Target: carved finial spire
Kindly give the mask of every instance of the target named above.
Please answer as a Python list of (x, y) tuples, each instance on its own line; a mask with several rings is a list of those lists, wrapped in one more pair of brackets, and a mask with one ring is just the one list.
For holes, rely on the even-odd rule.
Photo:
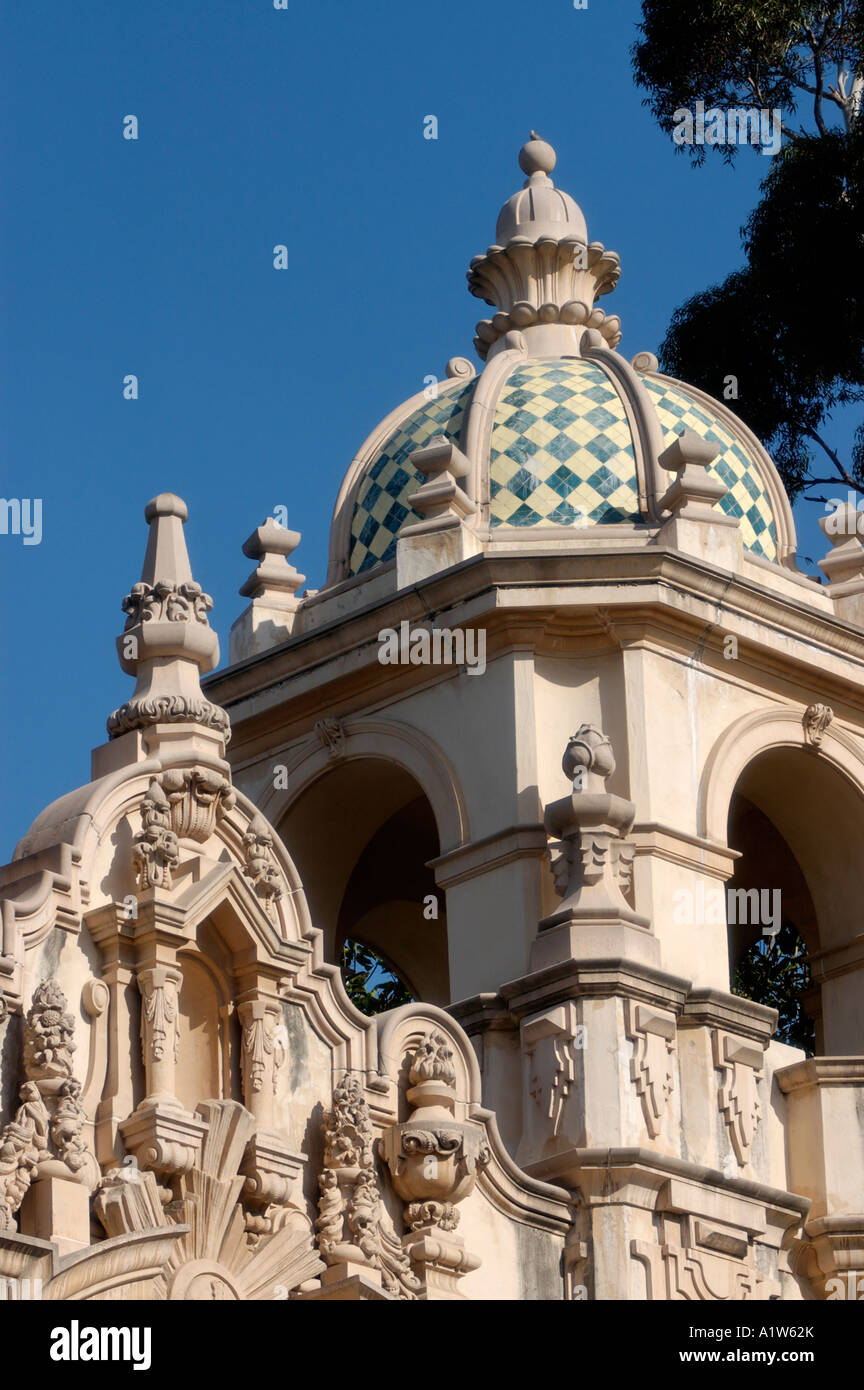
[(182, 528), (189, 514), (184, 501), (170, 492), (153, 497), (144, 511), (150, 530), (141, 577), (121, 604), (127, 616), (124, 632), (116, 641), (122, 670), (138, 679), (132, 699), (112, 713), (107, 723), (112, 739), (128, 731), (166, 723), (188, 722), (206, 726), (227, 742), (229, 722), (225, 711), (205, 699), (200, 687), (200, 676), (218, 664), (219, 641), (206, 616), (214, 602), (193, 579)]
[(620, 271), (620, 258), (597, 241), (589, 244), (585, 217), (575, 200), (555, 185), (550, 176), (558, 161), (554, 147), (532, 130), (530, 139), (521, 149), (517, 160), (527, 179), (521, 189), (510, 197), (500, 211), (496, 228), (496, 244), (472, 260), (468, 275), (470, 292), (498, 309), (493, 319), (479, 322), (475, 344), (481, 357), (517, 344), (509, 334), (521, 334), (520, 342), (533, 355), (576, 355), (585, 326), (598, 331), (611, 348), (620, 341), (620, 320), (594, 307), (599, 296), (614, 290)]

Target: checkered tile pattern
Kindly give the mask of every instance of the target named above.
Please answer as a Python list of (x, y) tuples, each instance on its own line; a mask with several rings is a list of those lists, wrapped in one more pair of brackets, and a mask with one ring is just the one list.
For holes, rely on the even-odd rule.
[(769, 560), (777, 559), (776, 531), (770, 503), (762, 484), (757, 464), (749, 457), (728, 428), (702, 405), (678, 387), (670, 384), (667, 380), (645, 375), (642, 380), (651, 397), (668, 445), (687, 427), (720, 447), (721, 452), (707, 470), (727, 485), (730, 490), (719, 504), (720, 509), (739, 518), (745, 548)]
[(640, 514), (634, 452), (630, 429), (622, 402), (607, 376), (591, 361), (558, 359), (519, 366), (507, 378), (498, 400), (492, 434), (490, 458), (490, 526), (542, 527), (640, 521)]
[(406, 519), (420, 520), (419, 516), (407, 503), (407, 497), (417, 491), (426, 479), (410, 464), (410, 454), (428, 444), (433, 436), (442, 434), (458, 444), (465, 411), (476, 384), (476, 378), (453, 389), (443, 391), (436, 400), (426, 402), (403, 421), (387, 442), (361, 483), (352, 520), (349, 575), (359, 574), (395, 557), (396, 535)]

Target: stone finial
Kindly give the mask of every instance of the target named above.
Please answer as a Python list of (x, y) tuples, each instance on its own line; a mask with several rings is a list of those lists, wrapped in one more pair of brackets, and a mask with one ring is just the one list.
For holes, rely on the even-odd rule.
[[(723, 514), (716, 511), (716, 504), (730, 491), (724, 483), (707, 472), (708, 467), (720, 452), (719, 446), (705, 439), (690, 429), (686, 429), (658, 456), (661, 467), (675, 474), (674, 480), (658, 504), (659, 511), (669, 510), (674, 516), (694, 520), (725, 521)], [(729, 524), (735, 524), (734, 519), (729, 517)]]
[(144, 510), (150, 529), (141, 578), (121, 603), (127, 617), (123, 634), (116, 640), (121, 669), (138, 679), (132, 699), (111, 714), (107, 723), (110, 737), (164, 723), (189, 722), (211, 729), (225, 742), (229, 735), (229, 721), (225, 711), (206, 700), (200, 686), (200, 676), (217, 665), (219, 654), (218, 639), (207, 618), (213, 601), (193, 579), (182, 528), (189, 514), (184, 501), (172, 493), (163, 493), (152, 499)]
[(287, 557), (300, 545), (301, 533), (284, 528), (272, 517), (268, 517), (263, 524), (255, 529), (242, 546), (243, 554), (257, 562), (256, 568), (238, 592), (252, 600), (250, 605), (232, 627), (229, 645), (230, 661), (234, 663), (285, 641), (295, 629), (297, 611), (302, 603), (295, 592), (305, 583), (306, 577), (289, 564)]
[(623, 895), (629, 884), (633, 855), (623, 843), (635, 818), (635, 805), (623, 798), (606, 791), (605, 784), (616, 768), (611, 742), (603, 731), (586, 723), (569, 739), (562, 762), (563, 771), (573, 782), (573, 794), (550, 804), (545, 811), (544, 822), (548, 835), (554, 838), (550, 851), (556, 888), (565, 901), (561, 907), (581, 916), (607, 915), (613, 912), (631, 913)]
[(433, 436), (428, 445), (412, 453), (411, 460), (414, 467), (425, 476), (426, 480), (419, 490), (409, 496), (408, 500), (412, 507), (424, 519), (420, 522), (408, 522), (400, 529), (401, 536), (457, 527), (468, 516), (474, 514), (476, 508), (458, 483), (470, 474), (470, 460), (444, 435)]
[(585, 790), (604, 791), (606, 781), (616, 767), (611, 742), (603, 732), (591, 724), (583, 724), (569, 739), (562, 760), (562, 769), (573, 783), (574, 792)]
[(273, 604), (283, 602), (292, 612), (300, 601), (294, 598), (296, 590), (305, 582), (305, 578), (286, 559), (299, 545), (302, 534), (284, 527), (268, 516), (263, 524), (255, 529), (241, 547), (244, 555), (257, 561), (257, 567), (239, 590), (240, 594), (252, 599), (265, 598)]
[(842, 585), (857, 589), (864, 578), (864, 513), (858, 509), (854, 498), (835, 509), (832, 513), (818, 519), (818, 525), (830, 542), (831, 548), (825, 557), (818, 563), (835, 593), (845, 591), (837, 587)]
[(453, 442), (443, 435), (436, 435), (427, 445), (411, 453), (411, 463), (426, 478), (419, 490), (409, 495), (408, 502), (421, 519), (408, 518), (398, 533), (396, 561), (398, 588), (404, 588), (460, 562), (479, 552), (480, 544), (472, 525), (477, 509), (461, 485), (471, 473), (470, 461)]
[(470, 292), (498, 309), (493, 319), (478, 322), (475, 345), (481, 358), (507, 347), (510, 332), (524, 331), (529, 351), (542, 355), (577, 354), (579, 349), (578, 333), (585, 327), (599, 331), (604, 344), (614, 348), (620, 340), (620, 320), (595, 307), (596, 298), (614, 289), (620, 273), (620, 258), (597, 241), (589, 244), (585, 217), (574, 199), (554, 185), (550, 175), (558, 160), (554, 147), (534, 133), (519, 153), (519, 165), (527, 177), (524, 186), (506, 201), (497, 219), (496, 243), (471, 261), (468, 276)]

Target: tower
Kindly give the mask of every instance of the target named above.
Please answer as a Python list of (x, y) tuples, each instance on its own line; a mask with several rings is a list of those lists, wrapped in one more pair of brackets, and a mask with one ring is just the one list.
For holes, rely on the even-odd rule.
[[(826, 584), (798, 571), (792, 511), (771, 458), (728, 406), (661, 373), (651, 353), (621, 354), (621, 323), (598, 306), (620, 276), (619, 257), (589, 237), (582, 210), (554, 184), (555, 151), (534, 134), (519, 155), (525, 183), (500, 210), (494, 244), (470, 262), (468, 289), (495, 311), (475, 329), (481, 370), (455, 355), (442, 380), (386, 415), (350, 464), (333, 510), (327, 583), (312, 593), (289, 560), (301, 538), (267, 519), (243, 546), (256, 564), (221, 672), (208, 598), (191, 574), (183, 540), (186, 506), (170, 493), (152, 499), (144, 570), (126, 599), (118, 656), (137, 688), (109, 719), (109, 742), (94, 753), (93, 782), (44, 811), (1, 874), (8, 1067), (23, 1090), (0, 1135), (0, 1193), (16, 1269), (43, 1270), (63, 1298), (101, 1285), (107, 1241), (115, 1283), (132, 1297), (306, 1298), (800, 1299), (832, 1297), (864, 1275), (864, 1024), (857, 846), (864, 830), (864, 550), (848, 510), (827, 519)], [(784, 932), (807, 948), (812, 1052), (776, 1037), (777, 1010), (732, 988), (735, 961)], [(402, 979), (415, 1002), (370, 1020), (351, 1007), (337, 969), (345, 941), (362, 942)], [(215, 1248), (179, 1231), (215, 1184), (225, 1227)], [(163, 1272), (142, 1276), (132, 1250), (152, 1242)], [(88, 1040), (75, 1061), (70, 1043), (81, 1024)]]

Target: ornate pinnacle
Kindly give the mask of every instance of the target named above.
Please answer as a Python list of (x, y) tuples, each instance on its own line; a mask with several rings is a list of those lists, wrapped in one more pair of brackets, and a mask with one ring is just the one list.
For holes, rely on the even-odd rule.
[(185, 503), (173, 493), (162, 493), (149, 502), (144, 513), (150, 529), (141, 578), (121, 603), (127, 618), (123, 634), (116, 641), (122, 670), (138, 679), (132, 699), (110, 715), (107, 728), (112, 739), (130, 730), (168, 722), (191, 722), (211, 728), (227, 741), (230, 723), (224, 711), (206, 700), (200, 687), (200, 675), (212, 669), (218, 662), (220, 644), (206, 616), (214, 603), (193, 579), (183, 532), (188, 513)]
[(575, 200), (555, 185), (550, 176), (558, 161), (555, 149), (532, 130), (530, 139), (519, 152), (519, 166), (527, 176), (524, 186), (507, 200), (498, 216), (495, 244), (473, 259), (468, 272), (469, 290), (499, 310), (492, 319), (479, 322), (475, 344), (481, 358), (496, 350), (512, 330), (525, 334), (529, 352), (576, 354), (585, 327), (598, 331), (607, 345), (614, 348), (621, 339), (619, 318), (594, 307), (597, 298), (615, 288), (620, 272), (620, 257), (597, 242), (589, 243), (585, 217)]

